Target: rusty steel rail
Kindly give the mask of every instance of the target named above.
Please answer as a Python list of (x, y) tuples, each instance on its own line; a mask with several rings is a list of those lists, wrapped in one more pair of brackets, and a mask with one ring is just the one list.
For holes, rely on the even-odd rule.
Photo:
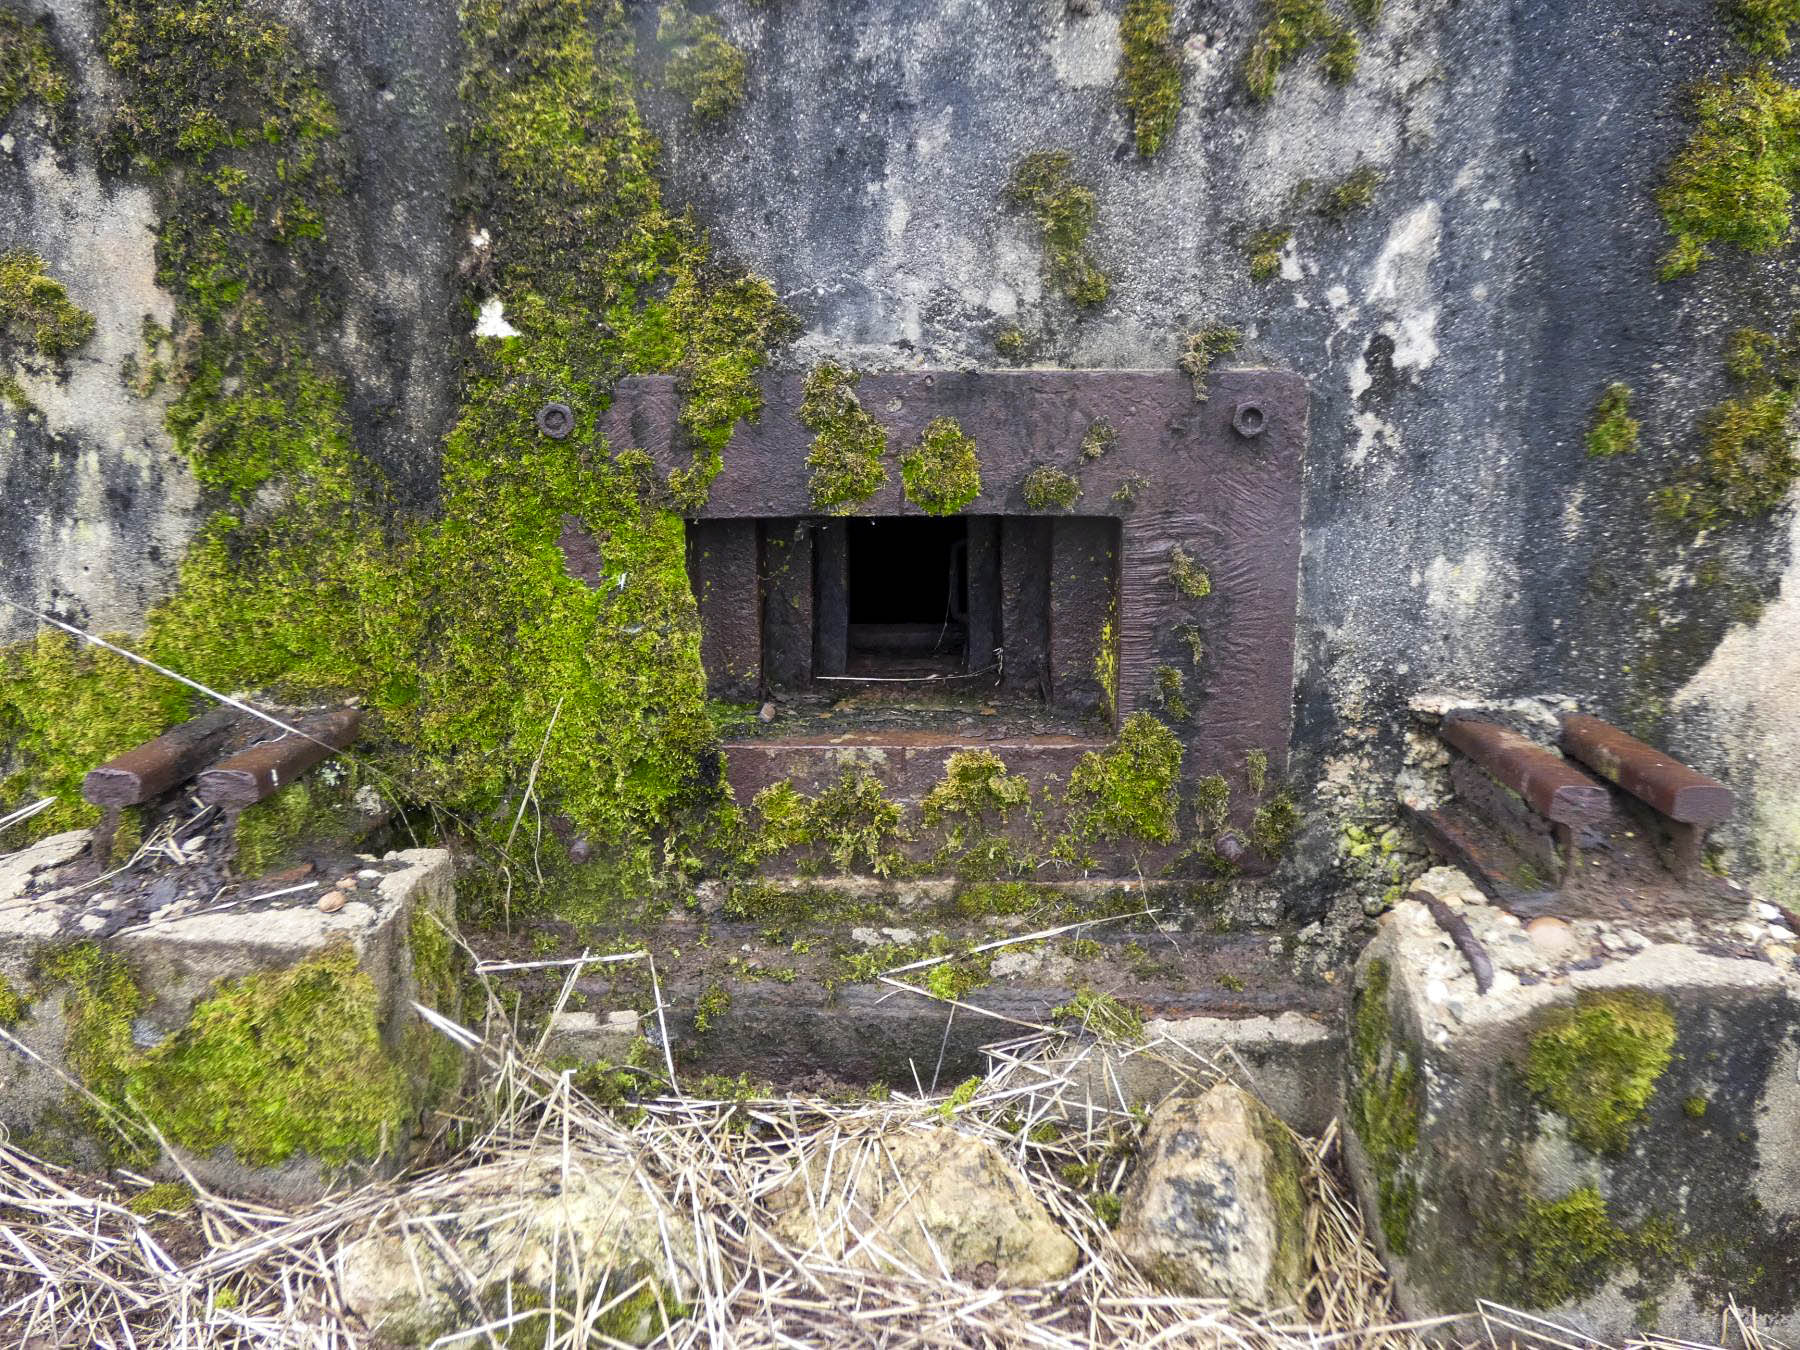
[(301, 735), (286, 735), (254, 745), (201, 773), (197, 784), (199, 797), (205, 804), (221, 807), (233, 818), (245, 808), (261, 801), (300, 777), (309, 769), (353, 742), (360, 727), (361, 711), (346, 707), (294, 723)]
[(247, 719), (231, 708), (216, 708), (120, 755), (86, 774), (81, 795), (91, 804), (105, 808), (141, 805), (191, 778), (213, 759), (235, 729)]
[(1703, 828), (1719, 824), (1728, 818), (1735, 804), (1732, 792), (1719, 782), (1680, 763), (1596, 717), (1572, 713), (1563, 717), (1561, 742), (1565, 751), (1656, 811), (1674, 821)]
[(1477, 764), (1503, 786), (1517, 793), (1539, 815), (1559, 825), (1590, 826), (1606, 818), (1612, 810), (1608, 790), (1566, 759), (1519, 734), (1494, 723), (1467, 716), (1453, 716), (1445, 720), (1440, 731), (1441, 738)]

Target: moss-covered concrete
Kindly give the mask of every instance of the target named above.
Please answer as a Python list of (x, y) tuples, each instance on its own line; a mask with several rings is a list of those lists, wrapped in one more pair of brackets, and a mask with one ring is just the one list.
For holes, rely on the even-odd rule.
[(918, 443), (901, 461), (902, 479), (907, 499), (929, 515), (946, 516), (958, 513), (981, 494), (981, 479), (976, 442), (951, 418), (937, 418), (926, 426)]

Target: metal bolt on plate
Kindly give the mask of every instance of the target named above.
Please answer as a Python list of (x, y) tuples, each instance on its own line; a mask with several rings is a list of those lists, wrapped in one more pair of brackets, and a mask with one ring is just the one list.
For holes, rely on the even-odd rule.
[(541, 433), (555, 439), (563, 439), (569, 436), (574, 428), (575, 420), (572, 408), (567, 403), (553, 402), (543, 406), (536, 415), (536, 425)]
[(1266, 423), (1266, 415), (1261, 404), (1249, 401), (1237, 403), (1233, 413), (1232, 425), (1239, 434), (1247, 438), (1253, 438), (1262, 434)]

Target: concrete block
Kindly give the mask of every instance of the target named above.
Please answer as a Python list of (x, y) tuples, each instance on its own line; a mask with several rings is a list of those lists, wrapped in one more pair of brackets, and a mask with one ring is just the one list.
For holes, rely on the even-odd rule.
[(1408, 900), (1390, 914), (1358, 967), (1349, 1036), (1346, 1124), (1352, 1175), (1409, 1316), (1469, 1311), (1483, 1297), (1554, 1321), (1608, 1344), (1650, 1332), (1710, 1341), (1728, 1298), (1759, 1313), (1764, 1334), (1787, 1340), (1800, 1333), (1800, 981), (1793, 951), (1746, 893), (1741, 918), (1701, 925), (1692, 920), (1534, 920), (1530, 927), (1484, 902), (1465, 876), (1445, 867), (1419, 883), (1466, 920), (1495, 967), (1492, 989), (1480, 994), (1464, 959), (1422, 904)]
[(230, 1192), (300, 1197), (399, 1166), (431, 1109), (461, 1081), (461, 1054), (415, 1015), (414, 1000), (455, 1013), (459, 984), (452, 858), (443, 850), (416, 849), (345, 867), (357, 883), (331, 913), (318, 907), (329, 880), (298, 891), (256, 882), (197, 909), (170, 904), (140, 920), (107, 923), (93, 936), (83, 922), (105, 906), (71, 866), (86, 839), (81, 831), (0, 861), (0, 989), (15, 1015), (0, 1048), (0, 1125), (44, 1155), (93, 1166), (119, 1162), (170, 1169), (157, 1135), (205, 1183)]

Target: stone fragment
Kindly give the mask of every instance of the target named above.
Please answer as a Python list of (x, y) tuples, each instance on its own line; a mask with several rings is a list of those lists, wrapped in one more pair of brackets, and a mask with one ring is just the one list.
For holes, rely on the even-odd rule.
[(1531, 920), (1526, 926), (1525, 931), (1532, 944), (1547, 956), (1559, 958), (1573, 955), (1581, 949), (1581, 943), (1572, 925), (1566, 920), (1550, 916), (1544, 916)]
[(334, 913), (343, 908), (348, 899), (342, 890), (333, 890), (324, 894), (317, 902), (317, 907), (320, 912), (328, 914)]
[[(691, 1292), (694, 1255), (688, 1227), (626, 1153), (584, 1147), (564, 1150), (519, 1151), (411, 1193), (421, 1212), (418, 1221), (388, 1218), (342, 1247), (336, 1259), (346, 1305), (383, 1344), (422, 1346), (515, 1309), (555, 1305), (578, 1319), (644, 1280), (650, 1285), (602, 1315), (589, 1327), (597, 1345), (606, 1338), (642, 1345), (665, 1328), (657, 1298), (669, 1309)], [(544, 1340), (547, 1321), (520, 1324), (521, 1339)]]
[(840, 1140), (835, 1150), (818, 1146), (768, 1198), (775, 1236), (804, 1260), (809, 1254), (879, 1270), (899, 1269), (1001, 1286), (1027, 1286), (1060, 1279), (1075, 1269), (1080, 1249), (1055, 1223), (1016, 1168), (989, 1142), (945, 1125), (900, 1129)]
[(760, 721), (766, 724), (774, 721), (777, 714), (776, 705), (771, 701), (765, 701), (761, 706), (758, 715)]
[(575, 1061), (584, 1065), (596, 1063), (618, 1064), (624, 1061), (639, 1033), (639, 1018), (633, 1010), (611, 1012), (602, 1020), (593, 1012), (585, 1010), (566, 1010), (553, 1015), (548, 1026), (543, 1052), (547, 1061)]
[(1156, 1110), (1146, 1134), (1137, 1171), (1123, 1199), (1119, 1244), (1142, 1272), (1165, 1290), (1182, 1295), (1226, 1298), (1239, 1305), (1257, 1307), (1289, 1306), (1300, 1298), (1306, 1275), (1305, 1163), (1296, 1142), (1274, 1114), (1244, 1090), (1226, 1081), (1199, 1097), (1173, 1097)]

